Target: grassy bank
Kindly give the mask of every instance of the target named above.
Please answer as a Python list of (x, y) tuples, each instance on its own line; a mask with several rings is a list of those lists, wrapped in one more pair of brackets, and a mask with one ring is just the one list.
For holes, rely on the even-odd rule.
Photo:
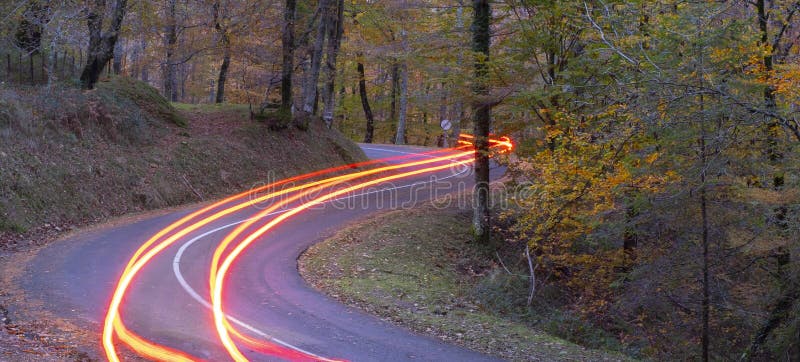
[(247, 189), (254, 185), (300, 173), (363, 159), (364, 155), (357, 146), (335, 131), (325, 129), (320, 122), (313, 122), (308, 132), (292, 128), (272, 132), (265, 124), (249, 120), (246, 106), (174, 106), (164, 100), (156, 90), (142, 83), (123, 78), (113, 78), (87, 93), (70, 87), (34, 88), (0, 88), (0, 240), (12, 244), (25, 235), (44, 229), (64, 229), (104, 220), (118, 215), (205, 200)]
[(494, 263), (491, 254), (487, 249), (470, 242), (469, 213), (458, 209), (440, 209), (429, 206), (418, 209), (394, 211), (346, 229), (332, 238), (309, 249), (300, 260), (301, 273), (314, 286), (341, 301), (423, 334), (429, 335), (479, 351), (512, 360), (625, 360), (621, 355), (587, 349), (540, 331), (513, 315), (498, 313), (488, 306), (485, 287), (500, 266)]

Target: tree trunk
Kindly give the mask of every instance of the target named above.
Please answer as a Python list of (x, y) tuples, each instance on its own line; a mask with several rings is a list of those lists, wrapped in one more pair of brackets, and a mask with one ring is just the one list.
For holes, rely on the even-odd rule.
[(296, 10), (296, 0), (286, 0), (284, 12), (284, 27), (282, 37), (282, 67), (281, 90), (281, 103), (280, 112), (291, 117), (292, 105), (292, 84), (294, 60), (294, 30)]
[(343, 32), (343, 16), (344, 0), (336, 0), (335, 11), (331, 11), (329, 15), (329, 19), (327, 27), (328, 31), (328, 38), (325, 73), (326, 74), (325, 85), (323, 89), (323, 95), (324, 109), (322, 117), (327, 127), (331, 127), (333, 121), (335, 108), (335, 90), (336, 64), (342, 36)]
[(401, 74), (400, 83), (400, 93), (399, 108), (397, 132), (395, 139), (395, 144), (401, 145), (406, 143), (406, 128), (407, 108), (408, 102), (407, 98), (408, 88), (408, 71), (407, 64), (403, 63), (400, 70)]
[(113, 70), (114, 75), (120, 75), (122, 71), (123, 48), (121, 42), (117, 41), (114, 47), (113, 62), (112, 61)]
[(115, 44), (118, 38), (123, 19), (125, 14), (127, 2), (126, 0), (116, 0), (112, 12), (112, 16), (108, 31), (104, 33), (102, 29), (106, 0), (94, 0), (89, 8), (87, 19), (87, 23), (89, 30), (89, 46), (87, 54), (87, 62), (82, 72), (80, 79), (83, 89), (93, 89), (101, 74), (105, 66), (113, 56)]
[[(228, 33), (227, 27), (223, 25), (227, 12), (227, 8), (220, 9), (221, 4), (219, 0), (214, 2), (213, 7), (214, 27), (220, 37), (219, 40), (223, 47), (223, 60), (220, 69), (217, 82), (217, 89), (215, 103), (224, 103), (225, 88), (225, 84), (231, 56), (231, 49), (230, 36)], [(220, 12), (222, 9), (222, 15)]]
[(226, 79), (231, 57), (231, 52), (229, 40), (227, 39), (227, 35), (225, 35), (225, 41), (224, 39), (225, 46), (224, 50), (223, 61), (221, 65), (217, 82), (217, 87), (216, 98), (215, 103), (224, 103), (225, 85)]
[(392, 124), (396, 126), (397, 118), (397, 97), (399, 86), (399, 66), (396, 61), (391, 64), (391, 91), (390, 96), (391, 100), (390, 107), (390, 114), (389, 118)]
[(305, 81), (303, 87), (303, 102), (302, 111), (307, 114), (312, 114), (314, 109), (314, 103), (316, 99), (317, 91), (317, 86), (323, 52), (323, 47), (326, 34), (326, 19), (330, 13), (332, 0), (320, 0), (318, 5), (320, 14), (321, 14), (316, 32), (316, 37), (313, 46), (310, 50), (310, 65), (308, 72), (305, 76)]
[(147, 38), (143, 33), (140, 41), (142, 56), (143, 61), (142, 61), (140, 73), (140, 78), (142, 82), (149, 83), (149, 70), (146, 62), (145, 64), (147, 45)]
[(472, 28), (473, 34), (473, 51), (477, 54), (474, 65), (475, 80), (473, 89), (476, 99), (473, 104), (474, 113), (473, 117), (475, 144), (475, 177), (474, 200), (473, 229), (476, 242), (488, 244), (490, 240), (490, 213), (489, 206), (490, 202), (489, 185), (489, 145), (488, 138), (491, 125), (491, 107), (486, 99), (489, 93), (488, 84), (488, 71), (486, 63), (488, 61), (490, 44), (490, 25), (491, 13), (489, 0), (473, 0), (474, 20)]
[(176, 6), (177, 0), (168, 0), (167, 17), (167, 24), (165, 28), (165, 37), (164, 37), (166, 52), (166, 59), (163, 68), (164, 96), (171, 101), (177, 102), (178, 98), (177, 79), (177, 66), (175, 60), (175, 53), (177, 41), (177, 29)]
[(638, 234), (634, 225), (635, 219), (638, 215), (638, 211), (633, 204), (633, 199), (629, 199), (627, 203), (625, 215), (625, 226), (623, 232), (623, 247), (624, 259), (621, 271), (626, 272), (630, 271), (636, 260), (636, 249), (638, 245)]
[[(452, 147), (456, 145), (461, 131), (461, 122), (464, 116), (464, 109), (461, 96), (456, 96), (456, 100), (453, 106), (452, 117), (455, 118), (451, 120), (453, 126), (449, 145)], [(464, 28), (463, 11), (463, 6), (458, 6), (456, 10), (456, 28), (458, 33), (462, 32)], [(456, 48), (457, 53), (457, 64), (463, 64), (463, 52), (458, 48)]]
[(364, 143), (372, 143), (374, 134), (374, 117), (368, 101), (366, 87), (364, 66), (362, 62), (357, 62), (357, 68), (359, 79), (358, 87), (362, 105), (366, 119), (366, 127), (364, 139)]
[(709, 342), (710, 338), (709, 331), (710, 307), (709, 276), (709, 236), (707, 206), (707, 199), (705, 181), (706, 151), (705, 133), (701, 137), (701, 156), (703, 165), (703, 171), (701, 171), (701, 179), (700, 198), (701, 208), (702, 230), (703, 264), (703, 273), (702, 317), (702, 360), (705, 362), (709, 361)]

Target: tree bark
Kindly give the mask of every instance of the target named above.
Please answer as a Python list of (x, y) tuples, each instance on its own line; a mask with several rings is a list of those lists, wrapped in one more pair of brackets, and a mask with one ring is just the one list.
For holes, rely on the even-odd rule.
[(281, 102), (280, 113), (287, 115), (291, 115), (292, 107), (292, 84), (294, 60), (294, 30), (296, 10), (296, 0), (286, 0), (284, 12), (284, 27), (282, 37), (282, 67), (281, 90)]
[(231, 57), (230, 46), (225, 44), (223, 59), (220, 69), (217, 82), (217, 89), (215, 103), (224, 103), (225, 85)]
[(123, 49), (121, 41), (117, 41), (114, 47), (113, 62), (112, 61), (113, 70), (114, 75), (120, 75), (122, 72), (122, 67)]
[(397, 98), (399, 86), (399, 66), (396, 61), (391, 64), (391, 91), (390, 96), (391, 100), (390, 107), (390, 114), (389, 118), (392, 124), (396, 126), (397, 118)]
[(307, 114), (312, 114), (314, 110), (314, 106), (317, 94), (317, 85), (319, 78), (321, 63), (323, 52), (323, 47), (326, 34), (326, 30), (328, 14), (330, 13), (332, 0), (320, 0), (318, 5), (321, 16), (317, 27), (315, 40), (309, 54), (311, 63), (308, 72), (305, 76), (305, 81), (303, 85), (303, 102), (302, 111)]
[(335, 107), (335, 90), (336, 64), (343, 33), (343, 20), (344, 0), (336, 0), (335, 11), (331, 11), (327, 27), (328, 31), (328, 39), (325, 70), (326, 78), (322, 96), (324, 104), (323, 119), (327, 127), (330, 128), (333, 122)]
[(108, 31), (103, 32), (102, 28), (104, 17), (106, 2), (105, 0), (95, 0), (90, 4), (87, 16), (87, 23), (89, 31), (89, 45), (87, 55), (87, 62), (80, 77), (82, 88), (87, 89), (93, 89), (106, 65), (113, 56), (115, 44), (118, 38), (123, 19), (125, 14), (127, 2), (126, 0), (116, 0), (112, 12), (112, 16)]
[[(705, 171), (701, 171), (701, 185), (700, 194), (702, 226), (703, 267), (703, 281), (702, 312), (702, 361), (707, 362), (709, 359), (709, 344), (710, 338), (709, 331), (710, 309), (709, 272), (709, 237), (707, 207), (707, 199), (705, 181)], [(706, 155), (705, 144), (705, 135), (702, 135), (701, 142), (701, 150), (704, 168)]]
[(222, 9), (224, 14), (220, 14), (220, 1), (216, 1), (213, 5), (214, 15), (215, 29), (220, 37), (220, 42), (223, 48), (223, 60), (221, 64), (217, 82), (217, 87), (215, 103), (223, 103), (224, 101), (226, 80), (231, 58), (231, 48), (230, 35), (228, 34), (228, 30), (223, 24), (225, 16), (225, 9)]
[[(452, 112), (452, 128), (449, 146), (452, 147), (456, 145), (461, 132), (461, 123), (464, 116), (464, 109), (461, 96), (457, 96)], [(458, 33), (462, 32), (464, 28), (463, 10), (463, 6), (459, 6), (456, 8), (456, 28)], [(456, 48), (457, 53), (457, 64), (463, 64), (463, 52), (458, 48)], [(463, 3), (459, 0), (460, 5)]]
[(165, 34), (164, 39), (166, 51), (166, 57), (164, 67), (163, 65), (164, 96), (171, 101), (175, 102), (178, 100), (177, 77), (177, 66), (175, 60), (175, 53), (177, 41), (177, 25), (176, 10), (177, 0), (168, 0), (167, 13), (167, 24), (165, 28)]
[(489, 185), (489, 145), (488, 138), (491, 125), (491, 107), (486, 99), (489, 93), (488, 82), (488, 69), (486, 63), (488, 61), (490, 45), (490, 27), (491, 13), (489, 0), (473, 0), (474, 20), (472, 28), (473, 36), (473, 50), (476, 54), (474, 66), (475, 81), (473, 89), (476, 99), (473, 104), (474, 113), (473, 117), (475, 144), (475, 177), (473, 227), (475, 239), (478, 243), (488, 244), (490, 240), (490, 211), (489, 206), (490, 202)]
[(364, 143), (372, 143), (374, 134), (374, 117), (368, 101), (366, 87), (364, 66), (362, 62), (357, 62), (357, 69), (359, 77), (358, 87), (362, 105), (366, 119), (366, 127), (364, 139)]
[(395, 144), (401, 145), (406, 143), (406, 124), (408, 99), (408, 68), (406, 63), (403, 63), (400, 68), (401, 75), (400, 76), (400, 93), (399, 108), (397, 132), (395, 139)]

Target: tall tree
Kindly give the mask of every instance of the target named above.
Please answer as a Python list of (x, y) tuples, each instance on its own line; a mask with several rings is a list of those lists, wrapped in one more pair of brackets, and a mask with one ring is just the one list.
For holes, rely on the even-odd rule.
[(178, 38), (178, 29), (176, 9), (177, 5), (177, 0), (167, 0), (167, 4), (166, 13), (167, 17), (165, 27), (164, 38), (165, 54), (166, 58), (162, 67), (164, 96), (171, 101), (175, 102), (178, 101), (177, 68), (177, 64), (175, 55)]
[(395, 144), (401, 145), (406, 143), (406, 127), (407, 119), (408, 97), (408, 68), (406, 63), (403, 63), (399, 68), (400, 77), (399, 88), (400, 95), (399, 100), (398, 120), (395, 140)]
[(293, 99), (292, 98), (292, 84), (294, 60), (294, 32), (296, 12), (296, 0), (286, 0), (284, 11), (284, 25), (282, 39), (282, 60), (281, 83), (281, 104), (280, 109), (282, 114), (291, 116)]
[(491, 123), (491, 106), (487, 99), (489, 94), (487, 62), (489, 58), (491, 10), (489, 0), (474, 0), (473, 4), (474, 18), (472, 27), (473, 37), (472, 49), (475, 53), (474, 68), (474, 77), (473, 92), (475, 96), (473, 103), (473, 116), (475, 144), (475, 177), (474, 200), (473, 229), (474, 235), (477, 242), (487, 244), (490, 239), (490, 223), (489, 164), (489, 144), (488, 140)]
[(322, 62), (324, 41), (326, 36), (327, 20), (332, 8), (333, 0), (320, 0), (318, 4), (319, 22), (317, 25), (314, 44), (309, 50), (310, 65), (304, 80), (303, 89), (303, 100), (302, 111), (307, 114), (313, 113), (315, 108), (318, 93), (317, 88), (321, 64)]
[(102, 28), (106, 11), (106, 0), (93, 0), (88, 7), (87, 22), (89, 33), (89, 47), (87, 53), (87, 62), (80, 77), (81, 84), (84, 89), (93, 89), (107, 63), (113, 58), (114, 48), (118, 38), (126, 10), (127, 0), (116, 0), (111, 11), (111, 19), (108, 30), (104, 32)]
[(214, 27), (218, 34), (219, 38), (219, 42), (222, 48), (223, 54), (223, 60), (221, 64), (218, 76), (215, 103), (223, 103), (225, 94), (225, 86), (231, 59), (231, 41), (228, 29), (227, 18), (228, 8), (226, 6), (221, 9), (221, 4), (220, 0), (216, 0), (213, 5), (214, 23)]
[(357, 66), (357, 70), (359, 79), (358, 84), (360, 97), (366, 120), (366, 125), (364, 139), (363, 143), (372, 143), (374, 135), (374, 117), (367, 96), (364, 65), (359, 59)]
[(329, 14), (326, 27), (328, 31), (328, 41), (326, 50), (325, 73), (325, 85), (323, 90), (322, 98), (324, 103), (323, 120), (329, 128), (332, 125), (335, 107), (335, 92), (336, 64), (341, 42), (343, 31), (344, 0), (335, 0), (335, 7)]

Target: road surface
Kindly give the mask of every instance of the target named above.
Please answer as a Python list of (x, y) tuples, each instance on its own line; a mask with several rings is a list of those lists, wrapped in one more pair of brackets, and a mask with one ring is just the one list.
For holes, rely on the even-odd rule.
[[(257, 338), (272, 337), (279, 342), (316, 355), (355, 361), (481, 361), (493, 358), (408, 331), (346, 306), (321, 294), (306, 284), (297, 271), (297, 258), (309, 246), (324, 239), (348, 224), (382, 210), (409, 206), (429, 200), (433, 193), (442, 194), (472, 187), (472, 175), (468, 168), (454, 167), (445, 170), (387, 184), (382, 184), (298, 214), (272, 230), (250, 247), (234, 266), (226, 282), (225, 309), (237, 329)], [(230, 359), (218, 340), (208, 302), (208, 272), (213, 251), (222, 238), (237, 225), (259, 211), (256, 207), (249, 207), (214, 222), (190, 234), (158, 255), (137, 277), (124, 301), (121, 313), (127, 327), (145, 338), (207, 360), (217, 361)], [(156, 232), (195, 210), (187, 209), (119, 226), (98, 229), (54, 243), (43, 250), (30, 263), (22, 284), (29, 296), (43, 301), (48, 310), (88, 328), (100, 328), (112, 293), (126, 263), (140, 244)], [(430, 157), (418, 154), (429, 149), (384, 145), (362, 145), (362, 150), (373, 159), (409, 154), (418, 159)], [(251, 360), (281, 360), (240, 347)], [(503, 170), (492, 170), (495, 177)]]

